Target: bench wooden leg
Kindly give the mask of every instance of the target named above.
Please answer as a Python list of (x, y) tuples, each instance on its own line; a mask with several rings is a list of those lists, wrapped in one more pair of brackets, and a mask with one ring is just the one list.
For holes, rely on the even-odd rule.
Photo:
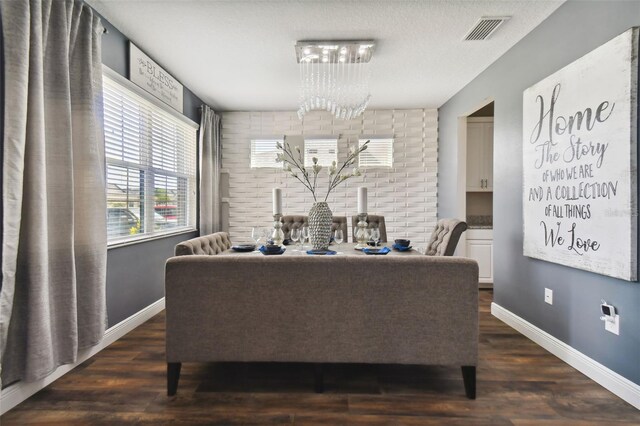
[(167, 363), (167, 396), (173, 396), (176, 394), (177, 390), (180, 373), (181, 367), (181, 363)]
[(466, 396), (470, 399), (476, 399), (476, 366), (461, 366)]
[(324, 378), (323, 365), (321, 364), (314, 364), (314, 372), (315, 388), (315, 392), (318, 393), (323, 393), (324, 391)]

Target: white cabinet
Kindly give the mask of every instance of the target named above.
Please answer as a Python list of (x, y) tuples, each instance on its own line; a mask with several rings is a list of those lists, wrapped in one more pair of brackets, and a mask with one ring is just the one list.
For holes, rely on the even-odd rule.
[(493, 250), (492, 229), (469, 229), (466, 233), (466, 257), (476, 260), (479, 266), (479, 283), (493, 283)]
[(481, 192), (488, 191), (492, 191), (493, 183), (493, 118), (489, 117), (486, 118), (482, 117), (475, 118), (470, 116), (467, 123), (467, 191)]

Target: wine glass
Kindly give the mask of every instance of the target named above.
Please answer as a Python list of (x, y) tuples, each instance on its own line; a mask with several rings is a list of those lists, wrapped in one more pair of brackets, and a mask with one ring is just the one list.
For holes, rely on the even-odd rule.
[(258, 227), (253, 227), (252, 230), (251, 238), (255, 241), (256, 246), (256, 250), (258, 250), (258, 245), (263, 233), (262, 229)]
[(267, 227), (263, 228), (263, 236), (265, 243), (265, 245), (268, 245), (270, 240), (272, 236), (272, 229), (270, 228), (265, 228)]
[(308, 240), (309, 236), (309, 230), (307, 225), (304, 225), (301, 229), (301, 238), (302, 250), (304, 250), (304, 245), (307, 240)]
[(371, 231), (371, 240), (373, 240), (375, 244), (376, 249), (380, 238), (380, 232), (379, 228), (372, 228)]
[[(301, 233), (302, 233), (300, 228), (293, 228), (295, 229), (291, 229), (290, 236), (291, 240), (297, 245), (301, 238)], [(297, 249), (293, 251), (302, 251), (298, 249)]]
[(333, 234), (333, 238), (335, 243), (339, 245), (343, 242), (343, 233), (342, 229), (336, 229)]

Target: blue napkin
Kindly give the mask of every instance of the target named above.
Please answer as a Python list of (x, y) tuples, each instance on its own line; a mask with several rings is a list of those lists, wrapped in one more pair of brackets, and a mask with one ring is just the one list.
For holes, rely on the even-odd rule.
[(309, 255), (336, 255), (337, 253), (336, 251), (328, 250), (308, 250), (306, 253)]
[(381, 248), (376, 250), (375, 248), (364, 248), (362, 251), (367, 254), (379, 255), (383, 255), (388, 253), (392, 250), (385, 246)]
[(395, 249), (402, 252), (403, 251), (407, 251), (412, 249), (412, 246), (401, 246), (397, 244), (394, 244), (393, 247)]

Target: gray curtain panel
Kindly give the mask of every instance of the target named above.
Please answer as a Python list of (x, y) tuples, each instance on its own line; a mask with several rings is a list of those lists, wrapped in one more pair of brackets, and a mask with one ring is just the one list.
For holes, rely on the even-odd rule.
[(62, 364), (75, 362), (79, 350), (92, 346), (102, 339), (106, 325), (105, 282), (106, 278), (106, 213), (101, 54), (101, 37), (103, 30), (99, 17), (84, 2), (69, 0), (1, 1), (5, 59), (5, 114), (3, 176), (3, 252), (2, 263), (3, 285), (0, 294), (0, 350), (2, 354), (2, 380), (5, 385), (17, 380), (34, 381), (44, 377)]
[(220, 129), (220, 116), (215, 113), (209, 106), (203, 105), (201, 109), (201, 119), (199, 145), (200, 163), (200, 234), (205, 235), (220, 231), (221, 226), (220, 193), (220, 166), (221, 162)]

